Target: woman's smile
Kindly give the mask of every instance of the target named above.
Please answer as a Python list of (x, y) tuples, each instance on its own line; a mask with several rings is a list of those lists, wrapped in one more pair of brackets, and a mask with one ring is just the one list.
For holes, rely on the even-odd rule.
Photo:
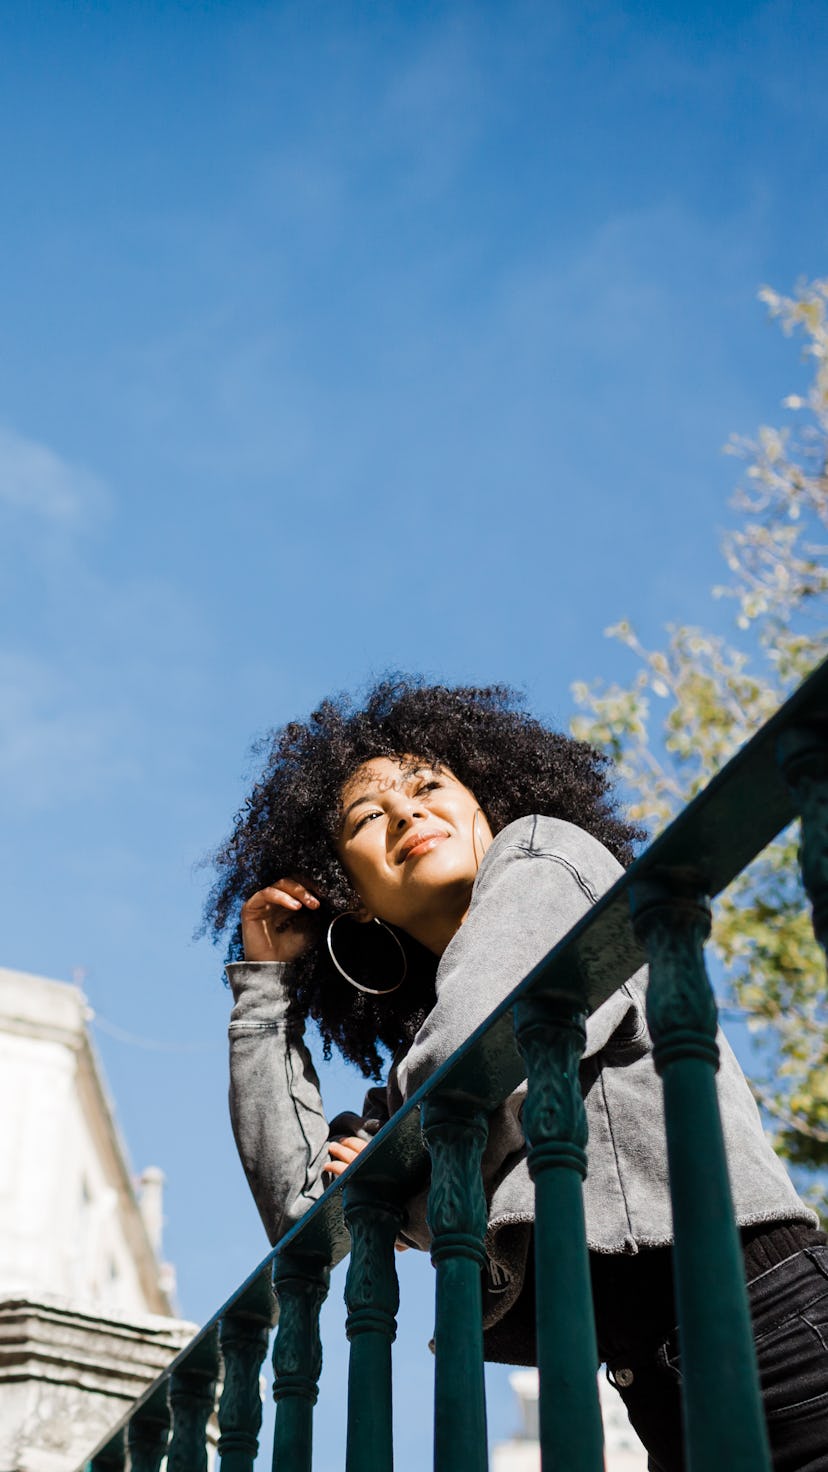
[(431, 830), (426, 832), (411, 834), (402, 847), (395, 862), (399, 864), (418, 857), (434, 848), (450, 837), (446, 831)]
[(414, 756), (397, 757), (378, 757), (364, 763), (344, 785), (342, 792), (342, 823), (337, 845), (338, 855), (360, 899), (360, 919), (378, 918), (407, 932), (439, 955), (465, 918), (478, 865), (493, 835), (474, 794), (446, 768), (419, 764)]

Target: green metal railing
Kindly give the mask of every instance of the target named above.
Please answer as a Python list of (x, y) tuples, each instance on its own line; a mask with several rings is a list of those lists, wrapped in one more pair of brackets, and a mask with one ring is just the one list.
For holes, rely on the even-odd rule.
[(544, 1472), (601, 1472), (603, 1460), (594, 1335), (581, 1183), (587, 1168), (586, 1118), (577, 1078), (586, 1018), (644, 963), (649, 962), (648, 1020), (663, 1089), (675, 1237), (674, 1266), (682, 1361), (687, 1465), (691, 1472), (771, 1472), (737, 1230), (732, 1205), (715, 1087), (717, 1010), (703, 960), (712, 900), (798, 814), (802, 820), (802, 869), (821, 945), (828, 939), (828, 662), (820, 667), (465, 1043), (390, 1121), (136, 1404), (85, 1464), (93, 1472), (121, 1472), (129, 1455), (132, 1472), (157, 1472), (164, 1454), (171, 1472), (206, 1468), (205, 1431), (222, 1367), (218, 1448), (223, 1472), (249, 1472), (256, 1458), (262, 1413), (258, 1381), (278, 1300), (279, 1322), (273, 1350), (276, 1472), (310, 1472), (313, 1410), (321, 1366), (319, 1315), (333, 1265), (351, 1252), (345, 1291), (350, 1357), (346, 1472), (389, 1472), (392, 1467), (391, 1356), (398, 1304), (394, 1243), (406, 1202), (430, 1178), (429, 1219), (436, 1279), (435, 1386), (435, 1467), (438, 1472), (483, 1472), (487, 1464), (481, 1313), (481, 1272), (486, 1212), (480, 1169), (489, 1113), (526, 1077), (529, 1084), (523, 1119), (536, 1198), (535, 1232), (541, 1452)]

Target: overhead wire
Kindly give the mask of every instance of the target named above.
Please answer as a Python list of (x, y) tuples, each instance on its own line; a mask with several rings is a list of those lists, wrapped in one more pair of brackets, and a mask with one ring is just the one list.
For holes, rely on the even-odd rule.
[(144, 1037), (130, 1032), (110, 1022), (91, 1009), (90, 1022), (102, 1031), (118, 1041), (150, 1051), (173, 1053), (189, 1053), (214, 1051), (224, 1046), (219, 1039), (202, 1042), (172, 1042)]

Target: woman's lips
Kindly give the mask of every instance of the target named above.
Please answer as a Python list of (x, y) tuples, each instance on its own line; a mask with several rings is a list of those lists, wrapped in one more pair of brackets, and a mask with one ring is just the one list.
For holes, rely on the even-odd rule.
[(415, 839), (408, 841), (404, 846), (398, 862), (402, 863), (413, 857), (418, 857), (435, 847), (450, 836), (445, 831), (431, 831), (423, 834)]

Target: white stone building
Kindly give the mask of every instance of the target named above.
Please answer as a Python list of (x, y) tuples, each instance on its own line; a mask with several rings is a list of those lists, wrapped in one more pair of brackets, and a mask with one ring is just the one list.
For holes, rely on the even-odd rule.
[(194, 1326), (175, 1319), (172, 1272), (159, 1261), (163, 1178), (159, 1170), (145, 1171), (136, 1190), (86, 1026), (88, 1008), (78, 988), (29, 974), (0, 970), (0, 1472), (68, 1472), (193, 1334)]
[[(540, 1472), (540, 1458), (538, 1414), (538, 1379), (536, 1369), (516, 1370), (510, 1377), (510, 1383), (518, 1399), (521, 1423), (518, 1435), (511, 1440), (493, 1446), (492, 1472)], [(647, 1472), (647, 1454), (629, 1423), (625, 1408), (619, 1395), (607, 1381), (602, 1373), (599, 1377), (599, 1390), (604, 1426), (606, 1472)]]

